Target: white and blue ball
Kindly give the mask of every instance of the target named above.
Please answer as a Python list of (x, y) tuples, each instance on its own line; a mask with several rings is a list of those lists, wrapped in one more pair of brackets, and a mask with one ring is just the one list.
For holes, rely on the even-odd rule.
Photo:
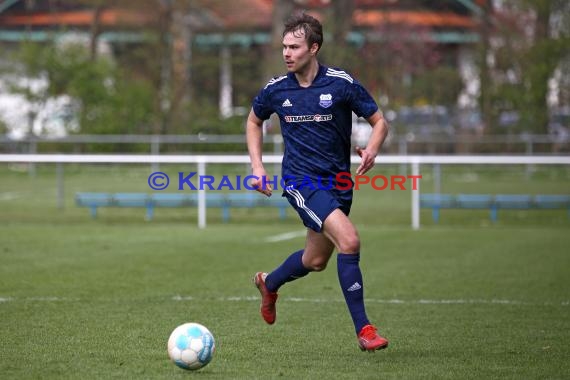
[(177, 327), (171, 334), (168, 341), (168, 354), (170, 358), (178, 367), (189, 370), (197, 370), (207, 365), (212, 359), (215, 349), (215, 341), (212, 333), (203, 325), (196, 323), (186, 323)]

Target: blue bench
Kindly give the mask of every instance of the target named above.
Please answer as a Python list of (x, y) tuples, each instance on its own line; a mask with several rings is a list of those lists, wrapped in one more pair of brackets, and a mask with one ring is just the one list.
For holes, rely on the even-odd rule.
[(500, 194), (496, 195), (482, 194), (460, 194), (456, 195), (444, 194), (420, 194), (420, 208), (430, 208), (432, 211), (432, 218), (436, 224), (439, 222), (441, 209), (488, 209), (490, 212), (490, 220), (495, 223), (498, 219), (498, 210), (504, 210), (541, 209), (567, 209), (569, 218), (570, 218), (570, 195), (540, 195)]
[[(97, 214), (98, 208), (103, 207), (146, 208), (146, 220), (152, 220), (155, 208), (163, 208), (198, 207), (198, 193), (157, 193), (153, 194), (137, 193), (106, 193), (80, 192), (75, 194), (75, 202), (78, 207), (89, 207), (92, 218), (96, 218)], [(230, 219), (230, 208), (244, 208), (273, 207), (278, 208), (280, 218), (285, 220), (287, 207), (291, 207), (286, 199), (278, 196), (266, 197), (256, 192), (251, 191), (240, 193), (206, 193), (206, 208), (221, 208), (223, 221), (227, 223)]]

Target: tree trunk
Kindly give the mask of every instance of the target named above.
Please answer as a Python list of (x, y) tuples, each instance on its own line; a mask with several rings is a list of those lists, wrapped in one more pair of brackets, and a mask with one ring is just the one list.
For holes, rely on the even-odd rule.
[(160, 134), (168, 134), (171, 112), (172, 69), (172, 53), (171, 32), (173, 12), (173, 0), (160, 0), (160, 5), (159, 9), (160, 13), (159, 26), (160, 45), (159, 49), (160, 69), (160, 76), (159, 103), (161, 119), (158, 132)]
[(271, 43), (269, 48), (265, 52), (263, 76), (261, 82), (266, 83), (271, 77), (275, 76), (284, 71), (284, 65), (281, 51), (282, 43), (282, 36), (284, 28), (284, 22), (291, 16), (295, 9), (295, 5), (293, 0), (275, 0), (274, 2), (272, 18)]
[(533, 97), (532, 101), (535, 105), (530, 108), (535, 110), (532, 119), (533, 125), (530, 127), (537, 133), (544, 134), (548, 134), (548, 126), (549, 114), (547, 101), (548, 89), (548, 82), (558, 63), (558, 58), (557, 54), (553, 55), (547, 45), (551, 45), (549, 32), (551, 13), (551, 0), (543, 0), (536, 3), (536, 9), (535, 39), (533, 49), (532, 60), (534, 64), (530, 69), (530, 76)]
[(480, 68), (480, 94), (479, 101), (481, 113), (485, 128), (487, 134), (493, 134), (495, 129), (494, 120), (492, 113), (491, 91), (493, 87), (491, 81), (491, 69), (488, 62), (488, 55), (490, 51), (490, 36), (491, 26), (492, 5), (488, 2), (482, 7), (483, 11), (480, 21), (480, 37), (481, 41), (479, 50), (480, 54), (479, 60)]
[(330, 49), (331, 65), (343, 67), (347, 64), (347, 57), (351, 54), (347, 48), (347, 36), (352, 27), (352, 17), (355, 7), (354, 0), (340, 0), (332, 2), (332, 15), (331, 19), (326, 26), (331, 32), (333, 38), (330, 44), (331, 47), (334, 46), (334, 48)]
[(101, 5), (97, 5), (94, 9), (93, 13), (93, 17), (91, 22), (90, 33), (90, 60), (94, 62), (97, 58), (98, 50), (97, 52), (98, 40), (99, 36), (101, 33), (101, 15), (103, 11), (104, 7)]

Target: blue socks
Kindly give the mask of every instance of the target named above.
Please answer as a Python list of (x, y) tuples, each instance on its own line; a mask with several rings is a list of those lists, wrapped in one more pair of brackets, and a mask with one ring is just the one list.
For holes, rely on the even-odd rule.
[(337, 256), (337, 266), (339, 282), (355, 327), (357, 335), (365, 325), (369, 324), (365, 311), (362, 275), (359, 265), (360, 254), (345, 254), (339, 253)]
[(310, 271), (309, 269), (305, 268), (302, 262), (303, 249), (292, 254), (277, 268), (266, 276), (265, 282), (267, 289), (271, 292), (276, 292), (281, 286), (287, 282), (293, 281), (299, 278), (306, 276)]
[[(360, 254), (345, 254), (339, 253), (337, 256), (337, 267), (339, 282), (347, 305), (353, 321), (357, 335), (363, 327), (369, 323), (365, 310), (362, 274), (359, 266)], [(284, 284), (305, 276), (312, 271), (304, 267), (302, 261), (303, 249), (292, 254), (277, 268), (266, 276), (265, 282), (267, 289), (271, 292), (276, 292)]]

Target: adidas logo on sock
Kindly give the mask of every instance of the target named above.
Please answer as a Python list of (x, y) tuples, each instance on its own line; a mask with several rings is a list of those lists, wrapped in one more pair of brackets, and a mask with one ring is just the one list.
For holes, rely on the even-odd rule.
[(356, 282), (346, 290), (349, 292), (352, 292), (358, 290), (359, 290), (363, 287), (357, 282)]
[(291, 107), (293, 106), (289, 99), (287, 99), (282, 103), (282, 107)]

